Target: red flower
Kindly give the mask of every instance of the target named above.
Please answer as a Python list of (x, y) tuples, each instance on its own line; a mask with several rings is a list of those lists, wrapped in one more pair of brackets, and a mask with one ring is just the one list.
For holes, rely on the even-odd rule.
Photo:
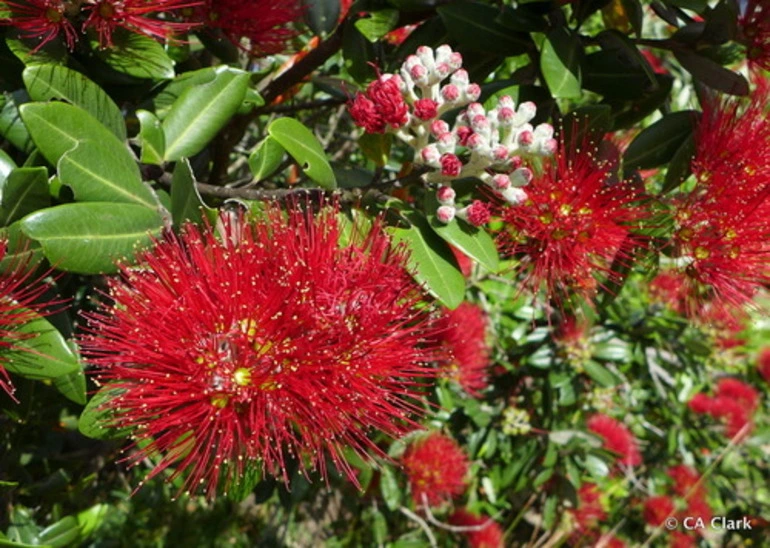
[(156, 16), (161, 13), (168, 14), (178, 10), (199, 6), (202, 2), (191, 0), (153, 0), (149, 2), (145, 0), (93, 0), (84, 6), (84, 10), (90, 13), (83, 26), (84, 30), (91, 28), (95, 29), (99, 36), (100, 46), (105, 47), (112, 46), (112, 36), (116, 29), (120, 27), (138, 33), (160, 38), (168, 38), (176, 34), (186, 32), (199, 25), (194, 22), (171, 22), (167, 18), (161, 19)]
[(73, 49), (78, 38), (76, 30), (67, 17), (67, 11), (68, 3), (62, 0), (24, 0), (16, 1), (6, 0), (2, 3), (8, 8), (4, 16), (8, 18), (3, 20), (3, 12), (0, 11), (0, 24), (10, 25), (20, 30), (22, 35), (27, 38), (41, 40), (34, 50), (39, 49), (58, 36), (62, 36), (69, 49)]
[(620, 422), (605, 415), (598, 414), (592, 416), (587, 422), (588, 429), (604, 439), (604, 447), (620, 456), (620, 463), (629, 466), (635, 466), (641, 464), (642, 460), (634, 437), (625, 425)]
[(463, 165), (462, 161), (454, 154), (450, 153), (445, 153), (440, 157), (441, 171), (442, 176), (455, 177), (461, 173)]
[(747, 55), (749, 63), (770, 71), (770, 20), (768, 11), (770, 10), (767, 0), (748, 0), (744, 9), (743, 15), (738, 19), (743, 41), (747, 47)]
[(280, 53), (287, 49), (286, 42), (298, 34), (288, 26), (301, 18), (303, 10), (300, 0), (253, 0), (246, 2), (242, 0), (207, 0), (203, 9), (196, 10), (195, 20), (209, 27), (219, 29), (233, 42), (240, 45), (242, 37), (248, 39), (249, 43), (245, 49), (256, 55), (266, 55)]
[(114, 417), (106, 426), (131, 428), (137, 441), (132, 463), (160, 455), (151, 478), (174, 466), (170, 480), (187, 471), (184, 489), (204, 489), (209, 497), (241, 477), (247, 466), (258, 463), (266, 474), (281, 474), (287, 482), (286, 461), (299, 457), (300, 466), (318, 470), (326, 477), (326, 456), (355, 483), (354, 472), (342, 457), (345, 446), (363, 456), (382, 452), (366, 435), (377, 431), (396, 438), (417, 425), (408, 417), (423, 412), (418, 402), (426, 379), (436, 374), (426, 363), (441, 358), (423, 342), (436, 339), (417, 286), (404, 268), (406, 256), (401, 248), (393, 250), (379, 223), (365, 237), (357, 233), (346, 247), (339, 246), (338, 208), (328, 207), (314, 217), (294, 205), (286, 214), (271, 206), (259, 221), (223, 223), (221, 240), (208, 228), (185, 227), (180, 237), (168, 236), (151, 250), (138, 253), (139, 267), (121, 266), (121, 278), (110, 282), (110, 302), (88, 317), (88, 334), (81, 339), (85, 354), (98, 369), (98, 378), (121, 394), (105, 404)]
[(673, 241), (675, 251), (688, 261), (684, 269), (690, 302), (688, 312), (694, 316), (701, 314), (705, 304), (710, 302), (720, 308), (742, 306), (752, 299), (757, 289), (770, 282), (770, 167), (770, 122), (765, 115), (765, 107), (770, 97), (770, 86), (762, 82), (748, 103), (733, 99), (707, 105), (696, 133), (696, 153), (691, 166), (699, 184), (679, 201), (675, 218), (676, 226)]
[(761, 376), (770, 384), (770, 347), (765, 347), (760, 353), (757, 363), (757, 368)]
[(607, 514), (600, 501), (601, 494), (596, 484), (590, 483), (584, 483), (578, 491), (578, 503), (576, 508), (572, 510), (575, 521), (575, 530), (572, 536), (573, 543), (578, 544), (582, 541), (596, 541), (600, 537), (599, 524), (607, 518)]
[(455, 379), (466, 392), (475, 396), (487, 386), (487, 372), (490, 362), (490, 349), (486, 342), (487, 330), (487, 318), (483, 310), (477, 305), (467, 302), (463, 302), (454, 310), (446, 310), (439, 320), (440, 333), (439, 338), (451, 359), (443, 366), (446, 375)]
[(414, 115), (421, 120), (429, 120), (435, 118), (437, 115), (437, 109), (438, 105), (436, 101), (428, 98), (422, 98), (414, 102)]
[[(5, 367), (13, 360), (16, 367), (23, 366), (23, 353), (20, 357), (19, 352), (32, 352), (19, 342), (34, 337), (33, 333), (23, 333), (19, 331), (23, 326), (40, 315), (46, 315), (44, 308), (56, 303), (41, 303), (37, 302), (46, 289), (46, 285), (42, 283), (43, 276), (35, 279), (27, 261), (12, 260), (0, 275), (0, 389), (6, 392), (14, 401), (18, 402), (14, 396), (15, 389)], [(8, 246), (7, 241), (0, 239), (0, 261), (5, 260)]]
[(504, 532), (494, 520), (468, 512), (467, 510), (462, 508), (455, 511), (449, 519), (450, 524), (468, 529), (464, 532), (470, 548), (502, 548), (504, 545)]
[(409, 116), (409, 110), (400, 88), (400, 77), (396, 75), (383, 75), (369, 84), (365, 94), (358, 93), (354, 99), (348, 104), (349, 111), (355, 123), (365, 129), (367, 133), (384, 133), (388, 125), (394, 128), (398, 128), (407, 123)]
[(684, 465), (676, 465), (668, 469), (668, 475), (673, 481), (673, 488), (675, 493), (680, 497), (689, 498), (693, 496), (699, 496), (704, 493), (702, 483), (699, 483), (700, 477), (699, 473), (691, 467)]
[(657, 527), (664, 523), (665, 520), (673, 515), (675, 510), (674, 504), (671, 498), (667, 496), (654, 496), (647, 499), (644, 504), (644, 520), (650, 525)]
[(429, 506), (437, 506), (463, 493), (466, 487), (465, 478), (469, 468), (468, 458), (454, 440), (438, 432), (434, 432), (411, 444), (404, 456), (402, 462), (409, 481), (413, 499), (416, 505), (422, 506), (425, 500)]
[(472, 225), (477, 227), (485, 225), (491, 220), (491, 209), (488, 203), (478, 200), (474, 200), (467, 208), (465, 214), (468, 222)]
[(606, 164), (596, 164), (591, 147), (581, 147), (578, 151), (566, 150), (563, 144), (555, 159), (546, 159), (542, 176), (534, 178), (527, 188), (527, 199), (519, 205), (504, 207), (502, 213), (506, 228), (500, 233), (499, 242), (504, 253), (508, 255), (523, 255), (521, 270), (526, 273), (525, 284), (534, 291), (545, 284), (549, 297), (562, 299), (565, 292), (573, 292), (588, 298), (594, 291), (597, 283), (593, 275), (600, 273), (610, 280), (617, 279), (617, 274), (609, 268), (615, 258), (630, 259), (629, 241), (631, 224), (641, 217), (641, 209), (631, 204), (636, 198), (636, 192), (624, 183), (609, 184), (610, 172)]
[(697, 540), (694, 536), (684, 533), (680, 531), (675, 531), (671, 533), (670, 544), (670, 548), (696, 548), (697, 544)]
[(707, 414), (715, 418), (723, 420), (726, 424), (726, 432), (728, 436), (733, 437), (737, 435), (749, 424), (749, 427), (745, 434), (750, 433), (752, 416), (757, 408), (759, 395), (753, 387), (736, 379), (726, 378), (719, 380), (713, 398), (703, 394), (696, 394), (690, 401), (688, 405), (693, 412), (700, 414)]
[(657, 302), (664, 304), (674, 311), (680, 314), (685, 314), (688, 308), (687, 305), (688, 294), (687, 287), (687, 280), (684, 274), (674, 271), (666, 271), (658, 274), (649, 284), (649, 290), (651, 299)]

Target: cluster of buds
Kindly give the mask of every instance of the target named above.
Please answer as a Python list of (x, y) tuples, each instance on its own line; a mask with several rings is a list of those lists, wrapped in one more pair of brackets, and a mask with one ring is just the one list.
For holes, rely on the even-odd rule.
[[(434, 50), (423, 45), (405, 60), (398, 74), (382, 74), (351, 102), (350, 113), (356, 123), (370, 133), (392, 133), (415, 150), (414, 164), (431, 168), (424, 176), (426, 182), (436, 185), (439, 205), (436, 215), (441, 222), (448, 223), (456, 216), (478, 226), (489, 220), (489, 206), (478, 200), (464, 207), (457, 206), (452, 181), (464, 178), (476, 178), (497, 192), (506, 202), (515, 205), (527, 199), (523, 188), (532, 180), (532, 171), (524, 165), (527, 158), (554, 154), (557, 147), (550, 124), (531, 125), (537, 111), (533, 102), (524, 102), (517, 107), (509, 96), (500, 96), (496, 106), (488, 111), (477, 101), (482, 91), (478, 85), (469, 81), (468, 73), (462, 68), (462, 56), (445, 44)], [(446, 113), (467, 105), (466, 109), (457, 116), (453, 126), (440, 117)]]

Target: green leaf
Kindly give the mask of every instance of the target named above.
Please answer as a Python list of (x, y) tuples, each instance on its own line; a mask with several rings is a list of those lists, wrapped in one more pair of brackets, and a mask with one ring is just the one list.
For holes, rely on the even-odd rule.
[(499, 268), (499, 257), (497, 248), (493, 239), (486, 230), (471, 225), (463, 221), (456, 219), (447, 224), (442, 223), (436, 219), (434, 215), (430, 215), (430, 224), (433, 229), (443, 240), (457, 248), (469, 257), (475, 260), (491, 272), (496, 272)]
[(380, 490), (386, 505), (391, 511), (395, 511), (400, 507), (402, 499), (402, 493), (397, 481), (396, 474), (390, 466), (382, 466), (380, 470)]
[(50, 199), (47, 169), (43, 167), (27, 168), (15, 168), (9, 175), (3, 187), (0, 205), (0, 224), (8, 225), (32, 212), (50, 205)]
[(201, 151), (227, 123), (240, 107), (249, 85), (250, 77), (246, 72), (223, 66), (218, 68), (215, 79), (208, 83), (186, 89), (175, 102), (163, 122), (163, 128), (166, 138), (165, 160), (176, 161), (183, 157), (190, 157)]
[(567, 29), (559, 28), (549, 33), (546, 37), (542, 48), (540, 60), (540, 67), (548, 87), (554, 97), (561, 98), (572, 98), (579, 97), (581, 93), (581, 78), (580, 59), (582, 55), (582, 48), (579, 38), (572, 34)]
[(63, 548), (67, 546), (73, 545), (78, 538), (80, 533), (80, 529), (76, 518), (72, 516), (67, 516), (41, 531), (38, 537), (39, 543), (46, 544), (58, 548)]
[(205, 84), (213, 81), (217, 75), (217, 71), (216, 67), (207, 67), (197, 70), (183, 73), (177, 76), (171, 81), (165, 84), (161, 91), (152, 100), (152, 110), (159, 119), (163, 120), (172, 106), (181, 95), (188, 89), (194, 86)]
[(358, 19), (355, 23), (356, 28), (371, 42), (374, 43), (380, 40), (388, 33), (395, 28), (399, 18), (399, 14), (398, 10), (388, 9), (373, 11), (368, 13), (368, 17)]
[(6, 252), (2, 260), (0, 260), (0, 273), (14, 272), (21, 268), (27, 271), (35, 269), (43, 257), (42, 250), (38, 242), (30, 239), (21, 231), (20, 222), (16, 222), (6, 227), (0, 228), (0, 237), (7, 241), (7, 247)]
[(115, 71), (136, 78), (154, 80), (170, 79), (174, 77), (174, 64), (160, 44), (156, 40), (141, 34), (118, 28), (112, 34), (112, 47), (102, 48), (96, 39), (91, 40), (90, 43), (96, 57), (100, 59)]
[(340, 14), (341, 3), (337, 0), (302, 0), (301, 3), (304, 9), (304, 21), (315, 35), (322, 35), (330, 33), (337, 25)]
[(415, 211), (403, 213), (412, 225), (409, 229), (392, 227), (388, 230), (393, 234), (393, 244), (403, 243), (409, 251), (408, 263), (416, 280), (425, 286), (428, 291), (450, 309), (454, 309), (464, 300), (465, 292), (465, 280), (458, 268), (451, 251), (447, 245), (434, 231), (426, 219)]
[(440, 7), (436, 10), (439, 14), (450, 36), (456, 40), (462, 46), (474, 51), (512, 56), (525, 53), (531, 45), (531, 41), (528, 35), (516, 32), (497, 21), (500, 11), (492, 6), (476, 2), (454, 2)]
[(141, 162), (147, 164), (162, 165), (165, 152), (165, 135), (160, 120), (151, 112), (144, 110), (138, 110), (136, 114), (140, 124), (140, 130), (138, 136), (138, 141), (141, 147)]
[(357, 82), (362, 83), (375, 78), (375, 71), (370, 63), (375, 62), (375, 54), (374, 47), (361, 33), (354, 25), (353, 20), (348, 20), (345, 24), (345, 29), (343, 33), (343, 39), (342, 50), (345, 68), (350, 76)]
[(201, 208), (208, 209), (199, 194), (195, 184), (195, 178), (189, 162), (185, 157), (176, 163), (173, 174), (171, 188), (171, 209), (172, 219), (175, 226), (179, 227), (187, 221), (195, 223), (201, 223), (203, 219)]
[(600, 51), (586, 56), (583, 64), (584, 88), (612, 99), (618, 99), (631, 100), (636, 99), (651, 91), (653, 86), (650, 81), (648, 76), (642, 66), (631, 62), (627, 57), (620, 54), (616, 51)]
[(85, 405), (87, 401), (86, 386), (86, 382), (85, 375), (82, 369), (53, 379), (54, 385), (60, 393), (72, 401), (80, 405)]
[(126, 129), (121, 111), (111, 98), (96, 84), (79, 72), (57, 65), (39, 65), (26, 68), (23, 74), (23, 79), (30, 97), (35, 101), (48, 101), (52, 99), (64, 100), (82, 108), (107, 127), (121, 141), (126, 139)]
[(292, 118), (285, 117), (273, 121), (268, 128), (268, 132), (303, 168), (306, 175), (324, 189), (336, 189), (336, 179), (322, 147), (312, 132), (300, 122)]
[(624, 101), (610, 100), (606, 101), (613, 109), (613, 117), (614, 119), (613, 130), (628, 128), (647, 117), (657, 109), (663, 106), (671, 91), (674, 79), (670, 76), (666, 74), (656, 74), (655, 77), (657, 81), (657, 89), (652, 90), (634, 101)]
[(604, 366), (593, 360), (588, 360), (584, 365), (584, 369), (587, 375), (590, 377), (601, 386), (607, 388), (617, 386), (622, 380)]
[(21, 228), (26, 235), (40, 242), (45, 255), (57, 268), (82, 274), (94, 274), (113, 273), (117, 271), (114, 261), (131, 257), (139, 246), (148, 246), (151, 242), (150, 232), (157, 237), (162, 227), (162, 218), (158, 212), (139, 205), (96, 202), (87, 202), (62, 205), (42, 210), (25, 217), (21, 222)]
[(13, 169), (17, 167), (15, 163), (9, 155), (4, 151), (0, 149), (0, 192), (4, 185), (9, 174)]
[(52, 379), (81, 370), (78, 358), (59, 331), (47, 320), (41, 316), (33, 313), (33, 319), (20, 327), (17, 331), (29, 337), (14, 342), (13, 347), (5, 351), (3, 365), (9, 371), (31, 379)]
[(79, 418), (78, 423), (78, 429), (81, 434), (93, 439), (113, 439), (127, 436), (129, 429), (110, 427), (114, 416), (114, 408), (107, 405), (110, 401), (123, 393), (123, 390), (115, 388), (108, 384), (103, 387), (89, 400)]
[(750, 90), (748, 82), (744, 76), (720, 65), (714, 61), (689, 50), (674, 50), (674, 55), (682, 66), (686, 70), (695, 78), (704, 84), (716, 90), (729, 94), (743, 96), (748, 95)]
[(283, 159), (285, 150), (277, 140), (270, 136), (268, 136), (261, 141), (249, 156), (248, 161), (250, 169), (256, 181), (262, 181), (274, 173), (276, 169), (280, 166)]
[(29, 101), (26, 91), (20, 90), (10, 95), (6, 95), (7, 99), (0, 110), (0, 135), (18, 149), (24, 152), (30, 152), (34, 149), (34, 144), (19, 112), (19, 107)]
[(76, 147), (63, 155), (58, 164), (58, 170), (61, 183), (72, 188), (76, 200), (86, 202), (113, 202), (140, 205), (155, 211), (158, 207), (158, 203), (151, 189), (142, 182), (138, 167), (127, 148), (121, 144), (93, 140), (95, 141), (80, 141)]
[(623, 157), (624, 171), (628, 175), (633, 169), (650, 169), (661, 165), (670, 161), (683, 142), (692, 134), (698, 115), (693, 111), (679, 111), (667, 115), (639, 133), (629, 146)]
[(11, 51), (24, 65), (29, 66), (48, 64), (57, 64), (61, 65), (66, 64), (68, 56), (68, 52), (64, 43), (59, 39), (52, 40), (45, 44), (41, 48), (39, 39), (24, 36), (24, 31), (12, 28), (6, 40), (6, 44)]
[(77, 514), (77, 518), (80, 529), (81, 539), (86, 540), (101, 526), (108, 514), (110, 507), (108, 504), (97, 504)]
[(691, 165), (696, 149), (694, 135), (690, 134), (684, 141), (677, 150), (669, 163), (661, 193), (664, 194), (674, 190), (686, 180), (692, 172)]
[(392, 134), (380, 134), (364, 133), (358, 140), (358, 144), (365, 157), (379, 167), (384, 167), (387, 163), (389, 159), (393, 138)]

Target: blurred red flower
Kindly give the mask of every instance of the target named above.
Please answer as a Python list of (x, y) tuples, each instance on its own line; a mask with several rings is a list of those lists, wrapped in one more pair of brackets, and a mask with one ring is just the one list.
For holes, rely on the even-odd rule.
[(467, 456), (454, 440), (438, 432), (434, 432), (416, 441), (410, 445), (403, 457), (402, 462), (409, 481), (413, 500), (417, 506), (422, 506), (425, 500), (429, 506), (436, 506), (448, 501), (464, 492), (466, 487), (466, 477), (469, 467), (469, 462)]
[(588, 429), (604, 439), (604, 448), (609, 450), (619, 455), (619, 463), (629, 466), (635, 466), (641, 464), (642, 460), (638, 449), (636, 440), (633, 435), (624, 424), (608, 416), (601, 414), (596, 414), (589, 418), (587, 422)]
[(449, 359), (443, 366), (443, 371), (445, 375), (455, 380), (468, 393), (475, 396), (488, 385), (487, 374), (490, 361), (490, 350), (486, 341), (487, 335), (487, 318), (485, 313), (478, 305), (468, 302), (464, 302), (454, 310), (446, 310), (437, 322), (440, 330), (439, 338), (447, 352)]

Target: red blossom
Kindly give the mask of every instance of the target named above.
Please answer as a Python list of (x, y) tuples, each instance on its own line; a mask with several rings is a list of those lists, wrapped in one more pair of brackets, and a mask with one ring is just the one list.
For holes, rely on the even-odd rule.
[(624, 183), (609, 184), (610, 172), (606, 164), (596, 164), (592, 149), (566, 150), (563, 144), (555, 159), (546, 160), (542, 175), (533, 179), (526, 189), (527, 200), (515, 206), (505, 206), (502, 211), (504, 227), (497, 240), (505, 255), (522, 255), (520, 270), (526, 275), (525, 285), (534, 291), (544, 284), (549, 297), (561, 300), (566, 292), (573, 292), (587, 298), (593, 294), (597, 285), (595, 275), (599, 273), (609, 280), (617, 279), (618, 274), (609, 268), (614, 259), (629, 261), (631, 240), (630, 233), (631, 224), (642, 216), (642, 209), (632, 204), (637, 198), (637, 192)]
[(444, 346), (450, 359), (443, 367), (444, 374), (456, 380), (465, 391), (474, 396), (478, 396), (480, 391), (488, 386), (487, 374), (490, 362), (490, 350), (486, 341), (487, 333), (487, 316), (479, 306), (469, 302), (463, 302), (455, 310), (446, 310), (439, 320), (440, 333), (439, 337), (440, 341)]
[(707, 414), (726, 423), (726, 432), (728, 436), (733, 437), (737, 435), (748, 425), (747, 435), (752, 428), (751, 421), (758, 404), (759, 395), (753, 387), (741, 381), (731, 378), (726, 378), (719, 381), (712, 397), (700, 393), (695, 395), (688, 404), (692, 411), (699, 414)]
[(254, 0), (246, 2), (242, 0), (206, 0), (204, 7), (195, 11), (194, 21), (201, 23), (208, 27), (219, 29), (236, 44), (241, 45), (241, 38), (247, 38), (250, 44), (244, 48), (256, 55), (269, 55), (287, 51), (287, 42), (298, 34), (289, 24), (300, 20), (303, 10), (300, 0)]
[(698, 543), (696, 537), (680, 531), (675, 531), (671, 533), (669, 548), (696, 548)]
[(474, 200), (467, 208), (466, 214), (468, 222), (472, 225), (477, 227), (485, 225), (490, 221), (491, 215), (491, 209), (488, 203), (478, 200)]
[(364, 128), (367, 133), (384, 133), (389, 125), (394, 128), (399, 128), (409, 120), (408, 107), (404, 100), (399, 84), (400, 78), (396, 76), (387, 77), (383, 76), (370, 83), (365, 94), (359, 93), (348, 105), (348, 109), (355, 123), (359, 126)]
[(130, 461), (135, 464), (150, 456), (157, 463), (149, 478), (173, 468), (169, 481), (185, 473), (184, 490), (202, 489), (210, 497), (242, 476), (246, 468), (258, 463), (264, 473), (286, 477), (287, 460), (297, 458), (302, 468), (318, 469), (325, 478), (327, 457), (355, 483), (355, 473), (342, 456), (346, 446), (365, 458), (382, 452), (366, 435), (375, 431), (397, 438), (417, 426), (409, 417), (423, 413), (417, 402), (428, 379), (436, 373), (427, 363), (441, 357), (423, 341), (436, 339), (418, 287), (405, 269), (405, 250), (392, 248), (379, 222), (366, 236), (356, 233), (348, 245), (341, 246), (337, 207), (327, 207), (314, 216), (293, 205), (286, 214), (272, 205), (256, 222), (225, 222), (220, 240), (212, 229), (187, 225), (179, 237), (171, 235), (137, 256), (140, 267), (121, 266), (121, 278), (110, 281), (110, 301), (88, 316), (87, 334), (80, 339), (84, 354), (97, 369), (100, 382), (107, 383), (119, 394), (104, 405), (113, 417), (105, 426), (131, 428), (136, 441)]
[(437, 109), (438, 105), (436, 101), (428, 98), (422, 98), (414, 102), (414, 115), (421, 120), (429, 120), (435, 118), (437, 115)]
[[(83, 31), (93, 28), (98, 34), (101, 47), (112, 47), (112, 36), (116, 29), (123, 28), (133, 32), (159, 38), (168, 38), (174, 35), (186, 32), (198, 26), (198, 22), (176, 22), (167, 20), (168, 15), (173, 12), (199, 6), (202, 2), (191, 0), (154, 0), (150, 2), (143, 0), (92, 0), (84, 6), (84, 11), (89, 14), (83, 25)], [(156, 16), (163, 12), (167, 17), (162, 19)]]
[[(32, 352), (20, 342), (35, 336), (31, 333), (23, 333), (19, 330), (30, 321), (46, 313), (46, 308), (55, 302), (42, 303), (38, 301), (47, 287), (43, 282), (43, 276), (34, 278), (34, 273), (27, 261), (12, 259), (0, 275), (0, 389), (8, 394), (13, 400), (18, 402), (14, 396), (15, 389), (6, 368), (12, 360), (15, 368), (27, 368), (25, 361), (25, 353)], [(0, 262), (6, 259), (8, 244), (7, 240), (0, 240)]]
[(422, 506), (425, 500), (429, 506), (436, 506), (464, 493), (466, 486), (466, 477), (469, 468), (469, 464), (467, 456), (454, 440), (438, 432), (434, 432), (418, 440), (410, 445), (402, 460), (405, 472), (409, 480), (413, 500), (417, 506)]
[(468, 544), (471, 548), (503, 548), (504, 544), (504, 533), (500, 526), (495, 521), (490, 518), (470, 513), (467, 509), (462, 508), (455, 511), (449, 518), (449, 523), (455, 526), (467, 528), (467, 530), (463, 533), (466, 537)]
[(748, 0), (739, 19), (739, 26), (743, 41), (747, 47), (747, 57), (750, 63), (765, 70), (770, 70), (770, 4), (765, 0)]
[(667, 518), (673, 516), (675, 509), (674, 503), (670, 497), (666, 496), (654, 496), (647, 499), (644, 504), (644, 519), (648, 524), (656, 527), (662, 525)]
[(596, 484), (590, 483), (584, 483), (578, 491), (578, 506), (571, 511), (575, 521), (575, 529), (572, 535), (572, 539), (574, 543), (579, 545), (582, 541), (596, 542), (601, 535), (599, 529), (600, 523), (607, 519), (607, 514), (600, 501), (601, 492)]
[(703, 492), (703, 484), (699, 483), (700, 475), (697, 471), (690, 467), (685, 465), (677, 465), (670, 468), (667, 473), (673, 482), (673, 487), (674, 491), (678, 496), (688, 498), (692, 496), (700, 496)]
[(638, 449), (636, 440), (633, 435), (624, 424), (608, 416), (601, 414), (597, 414), (589, 418), (587, 422), (588, 429), (604, 439), (604, 447), (620, 456), (619, 463), (629, 466), (635, 466), (641, 464), (642, 460)]
[(9, 25), (20, 30), (22, 35), (26, 38), (40, 40), (35, 50), (40, 48), (58, 36), (62, 37), (70, 50), (72, 50), (78, 38), (77, 32), (67, 16), (68, 3), (62, 0), (23, 0), (15, 1), (7, 0), (3, 2), (8, 9), (4, 20), (2, 12), (0, 12), (0, 25)]

